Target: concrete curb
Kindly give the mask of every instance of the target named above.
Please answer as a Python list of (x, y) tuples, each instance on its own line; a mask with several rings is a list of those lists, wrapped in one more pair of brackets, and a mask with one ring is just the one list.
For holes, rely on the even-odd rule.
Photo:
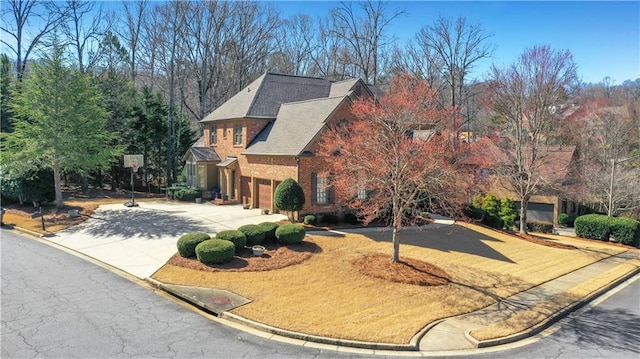
[(512, 343), (534, 336), (538, 334), (572, 313), (610, 291), (632, 277), (640, 273), (640, 267), (630, 271), (626, 274), (613, 281), (570, 305), (559, 310), (543, 321), (535, 325), (531, 328), (522, 332), (505, 337), (480, 341), (471, 336), (471, 330), (465, 332), (465, 338), (477, 348), (484, 348)]
[(44, 234), (26, 229), (21, 227), (15, 226), (11, 227), (13, 228), (8, 228), (6, 229), (13, 230), (17, 230), (17, 231), (25, 233), (35, 237), (42, 238), (46, 236), (46, 234)]
[(418, 351), (419, 349), (416, 345), (408, 344), (375, 343), (332, 338), (313, 335), (286, 330), (274, 327), (250, 320), (245, 318), (225, 311), (221, 316), (222, 318), (241, 323), (249, 327), (263, 331), (268, 333), (300, 340), (305, 341), (329, 345), (334, 345), (353, 348), (393, 351)]

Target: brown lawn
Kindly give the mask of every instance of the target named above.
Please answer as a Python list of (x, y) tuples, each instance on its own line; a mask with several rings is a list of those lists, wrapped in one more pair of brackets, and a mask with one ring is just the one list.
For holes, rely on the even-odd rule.
[[(167, 283), (217, 288), (231, 291), (251, 299), (251, 303), (235, 309), (231, 312), (253, 320), (284, 329), (337, 338), (388, 343), (406, 343), (422, 328), (435, 320), (476, 310), (495, 302), (498, 298), (509, 296), (626, 249), (604, 243), (575, 240), (561, 237), (547, 240), (561, 245), (551, 247), (470, 224), (461, 224), (453, 226), (421, 231), (406, 231), (402, 233), (400, 254), (403, 262), (392, 267), (390, 260), (391, 252), (390, 233), (379, 231), (365, 234), (329, 235), (311, 237), (317, 247), (309, 251), (312, 256), (287, 267), (271, 270), (251, 271), (224, 270), (206, 271), (167, 264), (154, 275), (154, 279)], [(398, 273), (403, 278), (416, 278), (425, 274), (440, 279), (440, 283), (422, 280), (406, 283), (394, 282), (393, 275)]]

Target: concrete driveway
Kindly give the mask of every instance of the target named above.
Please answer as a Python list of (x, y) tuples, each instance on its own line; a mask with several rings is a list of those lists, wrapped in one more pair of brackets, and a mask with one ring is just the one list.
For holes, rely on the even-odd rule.
[(120, 269), (142, 279), (149, 277), (163, 265), (177, 251), (176, 244), (178, 237), (190, 232), (204, 232), (213, 235), (222, 230), (236, 229), (244, 224), (255, 224), (268, 221), (277, 222), (287, 217), (277, 214), (263, 215), (260, 209), (244, 210), (241, 205), (218, 206), (210, 203), (197, 204), (176, 202), (159, 202), (140, 202), (138, 207), (126, 207), (122, 204), (103, 205), (86, 221), (79, 225), (57, 233), (45, 239), (82, 253)]

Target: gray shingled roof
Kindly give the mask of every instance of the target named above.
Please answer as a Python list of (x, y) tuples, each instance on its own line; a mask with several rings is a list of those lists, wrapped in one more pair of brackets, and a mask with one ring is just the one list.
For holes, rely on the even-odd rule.
[(282, 104), (276, 120), (268, 125), (254, 140), (242, 154), (267, 155), (300, 155), (320, 131), (331, 114), (337, 109), (341, 102), (346, 100), (346, 96), (336, 97)]
[(203, 119), (202, 122), (249, 117), (256, 118), (275, 118), (277, 114), (281, 104), (318, 98), (327, 98), (331, 89), (331, 82), (327, 80), (316, 78), (266, 73), (231, 98)]
[(216, 151), (212, 148), (208, 147), (191, 147), (187, 152), (183, 158), (183, 161), (187, 159), (190, 154), (196, 162), (218, 162), (221, 160), (219, 156)]
[(331, 88), (330, 92), (329, 97), (346, 96), (350, 95), (351, 90), (354, 86), (359, 80), (358, 78), (351, 79), (335, 82), (331, 84)]

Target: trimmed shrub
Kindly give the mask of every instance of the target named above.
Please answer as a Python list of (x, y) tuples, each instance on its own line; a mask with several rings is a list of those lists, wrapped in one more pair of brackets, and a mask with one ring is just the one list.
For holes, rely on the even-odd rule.
[(471, 206), (466, 206), (463, 210), (463, 215), (464, 215), (475, 220), (481, 220), (486, 214), (486, 212), (482, 209), (477, 207)]
[(590, 214), (577, 217), (574, 223), (576, 235), (583, 238), (593, 239), (605, 241), (609, 241), (610, 226), (608, 218), (606, 215)]
[(568, 214), (564, 213), (560, 213), (558, 216), (558, 224), (561, 225), (567, 225), (569, 222), (570, 218)]
[(303, 220), (304, 224), (311, 225), (315, 225), (317, 219), (315, 215), (306, 215)]
[(196, 256), (199, 261), (206, 264), (219, 264), (229, 262), (234, 258), (235, 246), (232, 242), (225, 240), (213, 239), (209, 239), (198, 244), (195, 249)]
[(194, 233), (189, 233), (182, 236), (178, 239), (177, 244), (177, 248), (180, 255), (185, 258), (192, 257), (196, 255), (195, 250), (196, 246), (200, 243), (211, 238), (209, 234), (205, 233), (198, 232)]
[(302, 242), (304, 240), (306, 232), (303, 226), (298, 224), (287, 224), (279, 227), (276, 231), (276, 236), (279, 242), (283, 244), (293, 244)]
[(247, 243), (247, 238), (244, 233), (238, 230), (227, 230), (219, 232), (216, 236), (216, 239), (220, 240), (224, 240), (232, 242), (235, 246), (237, 252), (241, 251), (245, 247)]
[(279, 226), (277, 223), (271, 222), (263, 222), (257, 225), (264, 231), (265, 235), (265, 240), (274, 242), (277, 240), (276, 235), (276, 231)]
[(530, 221), (532, 222), (527, 222), (527, 231), (542, 233), (553, 233), (553, 229), (554, 227), (552, 223), (547, 222), (535, 221)]
[(321, 217), (321, 221), (322, 223), (331, 225), (336, 224), (339, 222), (339, 218), (337, 215), (331, 214), (326, 214)]
[(504, 226), (504, 222), (501, 218), (496, 215), (490, 214), (487, 213), (483, 218), (481, 222), (483, 224), (490, 227), (497, 229), (502, 229)]
[(197, 198), (201, 198), (202, 196), (201, 190), (194, 189), (190, 188), (182, 188), (176, 191), (175, 191), (174, 195), (175, 199), (182, 201), (185, 201), (192, 202)]
[(287, 211), (299, 211), (303, 208), (305, 201), (305, 197), (303, 189), (298, 182), (291, 178), (287, 178), (277, 186), (274, 195), (274, 204), (277, 209)]
[(238, 231), (242, 232), (246, 236), (247, 244), (250, 247), (254, 245), (261, 244), (265, 239), (266, 235), (266, 231), (262, 227), (252, 224), (248, 224), (250, 225), (245, 225), (238, 228)]
[(344, 217), (343, 221), (346, 223), (350, 224), (355, 225), (359, 224), (359, 221), (356, 215), (352, 213), (348, 213), (344, 215)]
[(614, 238), (616, 242), (637, 247), (640, 245), (640, 222), (631, 218), (623, 217), (613, 217), (609, 218), (610, 228), (610, 235)]

